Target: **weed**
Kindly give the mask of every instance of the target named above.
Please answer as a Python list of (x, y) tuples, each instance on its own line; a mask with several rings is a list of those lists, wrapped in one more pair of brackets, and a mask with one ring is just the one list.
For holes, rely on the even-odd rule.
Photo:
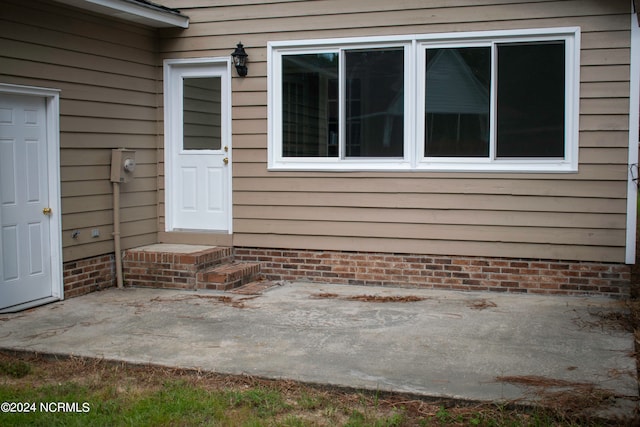
[(246, 406), (254, 410), (259, 417), (273, 416), (289, 408), (285, 402), (282, 395), (276, 390), (261, 388), (254, 388), (244, 391), (233, 391), (229, 392), (229, 401), (231, 405), (235, 407), (242, 406)]
[(313, 410), (321, 408), (324, 406), (324, 402), (321, 396), (315, 395), (308, 393), (304, 392), (297, 400), (297, 404), (301, 409), (308, 410)]
[(0, 361), (0, 374), (2, 374), (14, 378), (23, 378), (31, 373), (31, 366), (27, 363), (23, 361), (19, 360), (10, 360), (8, 361)]
[(438, 410), (435, 415), (438, 421), (443, 424), (448, 422), (450, 417), (449, 413), (444, 406), (440, 406)]

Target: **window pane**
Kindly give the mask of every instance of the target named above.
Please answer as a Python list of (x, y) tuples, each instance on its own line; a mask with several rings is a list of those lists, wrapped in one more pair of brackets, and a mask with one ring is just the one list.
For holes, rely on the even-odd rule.
[(565, 95), (565, 49), (564, 42), (521, 44), (508, 44), (498, 45), (497, 123), (497, 157), (564, 157)]
[(283, 143), (283, 157), (338, 157), (338, 55), (334, 53), (322, 54), (288, 55), (283, 57), (282, 61), (283, 73), (282, 85)]
[(205, 78), (183, 78), (183, 150), (219, 150), (221, 146), (221, 77), (207, 77)]
[(489, 129), (491, 54), (491, 47), (478, 47), (476, 48), (454, 48), (428, 49), (426, 59), (425, 146), (425, 155), (429, 157), (489, 157)]
[(404, 133), (404, 49), (388, 49), (386, 50), (352, 51), (346, 52), (346, 157), (403, 157)]

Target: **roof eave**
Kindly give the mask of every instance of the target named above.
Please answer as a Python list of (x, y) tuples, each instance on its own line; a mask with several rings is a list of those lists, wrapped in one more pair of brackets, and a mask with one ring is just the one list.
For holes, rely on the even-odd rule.
[(158, 6), (146, 1), (126, 0), (54, 0), (56, 1), (101, 14), (159, 28), (170, 27), (188, 28), (189, 24), (189, 18), (178, 11)]

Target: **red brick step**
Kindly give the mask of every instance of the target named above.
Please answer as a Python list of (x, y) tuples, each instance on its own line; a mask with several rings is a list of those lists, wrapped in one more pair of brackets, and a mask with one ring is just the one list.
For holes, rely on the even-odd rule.
[(233, 262), (233, 263), (217, 266), (198, 272), (196, 276), (196, 289), (202, 289), (221, 290), (225, 291), (237, 288), (255, 280), (260, 272), (260, 263), (254, 262)]

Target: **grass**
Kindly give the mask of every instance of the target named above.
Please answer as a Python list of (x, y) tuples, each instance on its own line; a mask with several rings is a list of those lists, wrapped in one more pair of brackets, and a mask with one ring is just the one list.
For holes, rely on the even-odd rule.
[(33, 413), (0, 413), (0, 425), (7, 426), (264, 426), (378, 426), (382, 427), (403, 426), (597, 426), (603, 423), (550, 409), (515, 407), (511, 405), (481, 404), (423, 399), (413, 396), (306, 385), (290, 381), (273, 381), (244, 376), (228, 376), (202, 372), (123, 364), (90, 359), (72, 358), (57, 359), (23, 353), (0, 353), (0, 402), (45, 403), (68, 402), (73, 412), (46, 412), (37, 407)]

